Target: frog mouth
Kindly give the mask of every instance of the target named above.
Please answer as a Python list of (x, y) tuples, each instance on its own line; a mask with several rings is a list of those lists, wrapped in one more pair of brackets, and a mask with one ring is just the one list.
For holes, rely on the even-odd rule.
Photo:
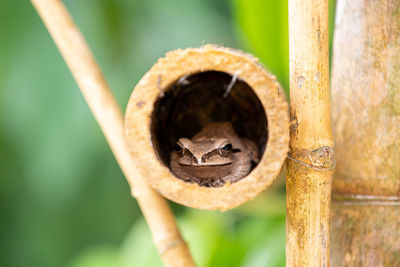
[(190, 165), (182, 165), (185, 166), (189, 166), (198, 168), (207, 167), (215, 167), (213, 168), (224, 166), (230, 165), (234, 162), (229, 162), (225, 163), (214, 163), (216, 164), (210, 163), (193, 163)]
[(191, 165), (181, 166), (182, 170), (183, 171), (190, 175), (199, 179), (217, 179), (222, 178), (232, 173), (232, 163), (227, 163), (229, 164), (219, 165), (197, 165), (199, 166)]
[(193, 156), (188, 155), (178, 159), (178, 163), (182, 166), (199, 167), (219, 167), (228, 165), (232, 164), (235, 160), (235, 157), (232, 155), (228, 155), (225, 157), (221, 157), (220, 155), (208, 157), (197, 158)]

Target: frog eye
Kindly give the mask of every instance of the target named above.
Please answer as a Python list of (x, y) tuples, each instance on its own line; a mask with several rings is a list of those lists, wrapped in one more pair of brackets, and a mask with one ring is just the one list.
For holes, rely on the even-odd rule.
[(232, 144), (227, 144), (221, 148), (226, 151), (231, 151), (232, 149)]
[(175, 143), (174, 150), (174, 151), (178, 153), (182, 152), (183, 149), (180, 145), (176, 144)]

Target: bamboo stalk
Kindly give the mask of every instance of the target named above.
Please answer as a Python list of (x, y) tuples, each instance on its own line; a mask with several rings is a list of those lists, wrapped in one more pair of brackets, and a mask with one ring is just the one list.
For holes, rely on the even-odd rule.
[(106, 82), (101, 71), (83, 37), (62, 2), (58, 0), (32, 0), (33, 4), (47, 27), (79, 86), (87, 102), (102, 130), (118, 162), (132, 189), (132, 193), (136, 198), (151, 230), (154, 242), (166, 266), (194, 266), (190, 253), (178, 230), (174, 217), (166, 201), (151, 188), (147, 185), (137, 170), (128, 149), (128, 145), (124, 136), (122, 112)]
[(328, 37), (328, 0), (289, 0), (289, 7), (290, 90), (291, 110), (292, 125), (291, 130), (290, 152), (287, 162), (287, 238), (286, 242), (287, 266), (329, 266), (329, 224), (332, 175), (335, 163), (331, 125), (329, 101), (329, 60)]
[(333, 182), (332, 214), (331, 223), (331, 266), (400, 266), (400, 114), (400, 0), (357, 0), (351, 1), (339, 0), (337, 6), (335, 28), (334, 54), (332, 69), (332, 120), (338, 160)]

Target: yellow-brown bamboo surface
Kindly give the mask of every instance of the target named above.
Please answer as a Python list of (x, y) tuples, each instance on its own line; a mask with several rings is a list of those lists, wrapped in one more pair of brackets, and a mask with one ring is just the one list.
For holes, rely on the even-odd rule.
[(151, 230), (154, 242), (166, 266), (194, 266), (190, 253), (178, 230), (174, 217), (166, 201), (149, 186), (145, 182), (138, 172), (128, 149), (128, 145), (124, 136), (122, 113), (97, 64), (81, 33), (75, 25), (67, 10), (60, 0), (31, 0), (43, 20), (78, 84), (87, 102), (102, 130), (114, 154), (132, 189), (132, 193), (136, 198)]
[(332, 175), (335, 164), (335, 156), (331, 128), (329, 100), (329, 60), (328, 37), (328, 0), (289, 0), (289, 7), (290, 88), (291, 112), (291, 136), (289, 157), (287, 161), (287, 219), (286, 258), (287, 266), (329, 266), (329, 224)]
[(337, 152), (337, 167), (333, 182), (333, 189), (331, 241), (331, 266), (400, 266), (400, 0), (355, 0), (351, 1), (339, 0), (337, 4), (333, 54), (332, 85), (332, 107), (333, 129)]

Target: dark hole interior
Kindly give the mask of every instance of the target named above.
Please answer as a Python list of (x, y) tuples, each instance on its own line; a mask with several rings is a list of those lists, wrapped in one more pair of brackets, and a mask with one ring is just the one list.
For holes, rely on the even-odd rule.
[(167, 87), (163, 95), (155, 102), (151, 122), (152, 142), (158, 156), (165, 166), (169, 167), (170, 163), (170, 156), (178, 139), (182, 137), (191, 138), (204, 127), (207, 123), (211, 122), (230, 121), (239, 137), (245, 137), (251, 139), (258, 147), (261, 157), (264, 152), (268, 137), (267, 120), (264, 109), (259, 99), (249, 85), (238, 77), (234, 77), (228, 73), (213, 71), (206, 71), (182, 77)]

